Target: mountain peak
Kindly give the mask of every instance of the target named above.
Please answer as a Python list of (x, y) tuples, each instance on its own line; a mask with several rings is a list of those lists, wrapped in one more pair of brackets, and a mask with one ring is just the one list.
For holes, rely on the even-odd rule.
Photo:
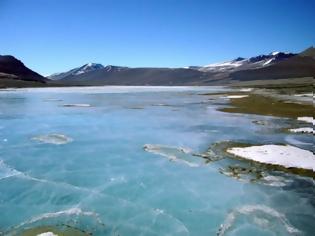
[(246, 59), (242, 57), (238, 57), (232, 61), (237, 62), (245, 60)]
[(77, 75), (93, 71), (104, 68), (105, 67), (101, 64), (97, 63), (90, 63), (92, 62), (88, 63), (80, 67), (75, 71), (71, 74), (76, 75)]
[(273, 51), (275, 52), (271, 52), (270, 55), (275, 56), (279, 54), (281, 52), (277, 51)]
[(104, 67), (103, 65), (99, 63), (94, 63), (90, 62), (85, 64), (84, 65), (73, 69), (66, 72), (59, 73), (55, 73), (47, 77), (53, 80), (57, 80), (70, 76), (74, 76), (83, 74), (101, 69), (105, 68)]
[(94, 63), (90, 62), (86, 64), (85, 65), (85, 66), (92, 67), (103, 67), (103, 65), (99, 63)]

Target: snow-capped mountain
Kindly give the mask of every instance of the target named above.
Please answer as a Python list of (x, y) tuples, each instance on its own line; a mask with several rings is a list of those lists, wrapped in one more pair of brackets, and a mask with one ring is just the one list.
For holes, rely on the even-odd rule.
[(243, 58), (240, 57), (233, 60), (220, 63), (215, 63), (199, 67), (189, 67), (192, 69), (198, 69), (199, 71), (206, 72), (222, 72), (232, 70), (245, 64), (246, 62), (247, 64), (247, 60), (244, 58)]
[(56, 75), (49, 77), (59, 81), (53, 81), (54, 84), (71, 85), (194, 85), (225, 84), (237, 81), (263, 80), (308, 77), (313, 76), (315, 69), (315, 59), (314, 48), (309, 48), (300, 54), (296, 54), (280, 52), (273, 52), (269, 54), (256, 56), (248, 58), (244, 58), (240, 57), (233, 60), (220, 63), (215, 63), (202, 66), (194, 66), (183, 68), (138, 67), (134, 68), (109, 65), (105, 67), (99, 64), (91, 63), (82, 66), (61, 74)]
[(104, 70), (107, 72), (118, 72), (123, 70), (128, 69), (128, 67), (118, 66), (110, 65), (108, 65), (104, 67)]
[(102, 64), (96, 63), (88, 63), (80, 67), (75, 68), (66, 72), (51, 74), (53, 75), (48, 76), (49, 79), (56, 80), (62, 79), (68, 76), (73, 75), (79, 75), (84, 74), (89, 72), (94, 71), (101, 69), (105, 68), (104, 67)]
[(87, 64), (86, 64), (81, 67), (75, 72), (72, 74), (77, 75), (85, 73), (96, 70), (104, 68), (105, 67), (101, 64), (93, 63), (89, 63)]
[(262, 67), (270, 65), (275, 63), (289, 58), (295, 55), (295, 54), (290, 53), (278, 52), (273, 52), (267, 55), (261, 55), (253, 57), (248, 58), (248, 59), (240, 57), (233, 60), (220, 63), (215, 63), (203, 66), (198, 67), (196, 66), (189, 67), (189, 68), (194, 69), (196, 69), (203, 72), (229, 72), (238, 70), (243, 69), (253, 69)]
[(267, 55), (261, 55), (254, 57), (248, 58), (249, 62), (254, 63), (259, 63), (263, 65), (267, 65), (273, 63), (271, 62), (276, 62), (287, 59), (295, 55), (297, 55), (292, 53), (277, 52), (273, 52)]

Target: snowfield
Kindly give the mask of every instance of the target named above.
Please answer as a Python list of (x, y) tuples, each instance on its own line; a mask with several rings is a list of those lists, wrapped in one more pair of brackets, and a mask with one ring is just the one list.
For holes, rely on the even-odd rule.
[(313, 117), (298, 117), (297, 120), (299, 121), (303, 121), (309, 123), (313, 123), (311, 124), (315, 125), (315, 122)]
[(245, 159), (251, 160), (262, 163), (269, 164), (278, 165), (283, 166), (287, 168), (291, 168), (291, 167), (311, 170), (315, 172), (315, 158), (314, 154), (310, 151), (301, 149), (293, 146), (287, 145), (286, 146), (282, 145), (264, 145), (260, 146), (240, 147), (229, 148), (227, 151), (229, 153)]

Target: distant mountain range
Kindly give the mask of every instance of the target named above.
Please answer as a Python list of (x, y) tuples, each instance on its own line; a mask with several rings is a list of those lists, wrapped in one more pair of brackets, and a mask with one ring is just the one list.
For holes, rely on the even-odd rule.
[(273, 52), (267, 55), (261, 55), (253, 57), (247, 59), (245, 58), (239, 57), (231, 61), (229, 61), (221, 63), (216, 63), (200, 67), (196, 66), (188, 67), (190, 68), (205, 72), (215, 72), (213, 73), (230, 71), (249, 69), (254, 69), (264, 67), (276, 63), (280, 61), (285, 60), (296, 55), (297, 54), (278, 52)]
[(95, 85), (219, 85), (234, 84), (242, 81), (265, 80), (272, 80), (315, 76), (315, 48), (311, 47), (306, 50), (298, 54), (279, 52), (273, 52), (267, 55), (261, 55), (249, 58), (237, 58), (233, 60), (221, 63), (216, 63), (204, 66), (191, 66), (183, 68), (134, 68), (108, 65), (107, 67), (97, 63), (89, 63), (65, 72), (52, 74), (46, 78), (27, 68), (23, 63), (11, 56), (0, 56), (0, 87), (21, 87), (28, 86), (33, 87), (35, 82), (37, 86), (67, 86), (80, 85), (84, 86)]

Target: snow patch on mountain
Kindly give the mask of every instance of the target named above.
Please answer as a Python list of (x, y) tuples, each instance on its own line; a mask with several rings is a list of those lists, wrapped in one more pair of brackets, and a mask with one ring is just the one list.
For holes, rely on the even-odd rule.
[(96, 63), (88, 63), (84, 65), (83, 66), (72, 69), (66, 72), (59, 73), (55, 73), (47, 77), (50, 79), (55, 80), (57, 80), (62, 79), (68, 76), (74, 76), (83, 74), (89, 72), (101, 69), (105, 68), (104, 67), (102, 64)]
[[(224, 71), (234, 69), (243, 65), (247, 62), (247, 60), (243, 58), (238, 58), (231, 61), (228, 61), (220, 63), (214, 63), (200, 67), (199, 68), (200, 71)], [(190, 68), (192, 68), (191, 66)]]
[(93, 63), (88, 63), (82, 66), (83, 67), (78, 68), (78, 70), (71, 74), (76, 75), (83, 74), (88, 72), (104, 68), (105, 67), (101, 64)]
[(275, 60), (273, 57), (272, 59), (270, 59), (263, 63), (263, 66), (265, 66), (269, 64)]
[(272, 52), (271, 55), (274, 56), (280, 53), (279, 51), (274, 51), (276, 52)]

